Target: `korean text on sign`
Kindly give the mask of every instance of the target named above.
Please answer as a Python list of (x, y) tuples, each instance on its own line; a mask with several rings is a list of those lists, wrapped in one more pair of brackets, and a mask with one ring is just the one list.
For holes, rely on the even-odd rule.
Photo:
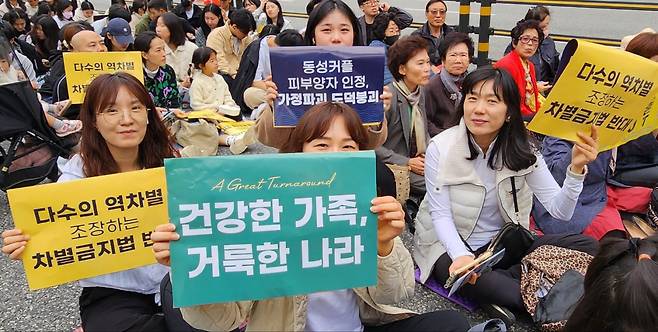
[(642, 57), (616, 49), (581, 41), (571, 40), (565, 49), (564, 56), (568, 61), (554, 87), (538, 113), (528, 127), (532, 131), (551, 136), (573, 141), (578, 140), (576, 135), (578, 131), (588, 133), (592, 125), (598, 127), (601, 152), (607, 150), (650, 132), (658, 127), (658, 106), (655, 99), (658, 89), (655, 85), (658, 80), (658, 64)]
[(377, 124), (383, 121), (383, 106), (380, 96), (383, 91), (384, 54), (382, 48), (364, 47), (296, 47), (271, 49), (271, 59), (273, 80), (277, 85), (279, 94), (274, 106), (274, 124), (278, 127), (286, 127), (295, 126), (301, 116), (311, 107), (319, 103), (330, 101), (346, 103), (355, 109), (360, 114), (363, 124)]
[(73, 181), (9, 190), (8, 195), (16, 227), (31, 236), (23, 256), (23, 261), (30, 289), (48, 287), (72, 281), (155, 263), (151, 247), (150, 235), (155, 226), (167, 222), (166, 193), (163, 168), (96, 177)]
[(95, 53), (65, 52), (63, 55), (69, 98), (73, 104), (79, 104), (83, 102), (87, 87), (94, 78), (105, 73), (113, 73), (119, 71), (127, 72), (134, 76), (143, 83), (143, 65), (140, 52), (105, 52)]
[[(174, 300), (176, 306), (244, 300), (252, 300), (329, 290), (368, 286), (376, 283), (376, 218), (369, 210), (370, 202), (375, 195), (374, 170), (374, 156), (370, 151), (361, 153), (261, 155), (236, 158), (215, 157), (211, 158), (168, 160), (166, 164), (171, 219), (182, 239), (172, 243), (171, 254)], [(269, 164), (267, 171), (249, 172), (248, 165), (257, 161)], [(223, 171), (220, 177), (214, 171), (220, 164)]]

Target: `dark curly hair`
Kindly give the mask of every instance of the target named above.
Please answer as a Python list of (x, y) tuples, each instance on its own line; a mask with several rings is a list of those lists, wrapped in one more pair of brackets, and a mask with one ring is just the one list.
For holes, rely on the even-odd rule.
[(538, 45), (541, 45), (545, 37), (543, 31), (540, 27), (540, 22), (536, 20), (528, 20), (524, 19), (517, 22), (516, 26), (512, 29), (511, 33), (512, 41), (512, 45), (515, 46), (518, 44), (520, 38), (525, 31), (529, 29), (533, 29), (537, 31), (539, 40)]

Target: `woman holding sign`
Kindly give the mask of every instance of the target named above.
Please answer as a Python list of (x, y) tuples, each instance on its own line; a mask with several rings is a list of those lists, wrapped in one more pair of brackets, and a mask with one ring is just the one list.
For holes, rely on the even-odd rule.
[[(63, 168), (58, 182), (132, 171), (163, 166), (164, 158), (174, 157), (173, 143), (168, 132), (155, 112), (155, 105), (143, 85), (134, 76), (119, 72), (115, 74), (103, 74), (94, 79), (88, 87), (80, 115), (83, 127), (79, 154), (73, 156)], [(80, 310), (82, 326), (86, 332), (139, 330), (144, 331), (167, 331), (162, 310), (158, 304), (160, 282), (169, 269), (158, 264), (146, 266), (86, 279), (79, 281), (83, 289), (80, 299)], [(3, 242), (2, 251), (13, 259), (19, 259), (29, 240), (29, 234), (23, 234), (19, 228), (2, 232)]]
[[(411, 296), (414, 288), (413, 265), (409, 252), (398, 237), (404, 229), (404, 213), (400, 204), (391, 196), (373, 198), (371, 212), (378, 214), (377, 247), (378, 284), (374, 287), (350, 289), (314, 293), (299, 297), (281, 297), (256, 301), (244, 301), (203, 305), (181, 308), (184, 319), (194, 327), (210, 331), (233, 330), (247, 320), (247, 331), (399, 331), (466, 331), (469, 327), (468, 322), (457, 311), (433, 312), (418, 315), (410, 311), (385, 304), (393, 304)], [(368, 135), (357, 113), (345, 104), (326, 102), (312, 107), (300, 120), (286, 145), (282, 148), (281, 152), (353, 152), (368, 146)], [(151, 238), (154, 242), (153, 248), (157, 260), (163, 264), (170, 265), (169, 242), (179, 239), (173, 224), (166, 224), (157, 227)]]
[[(312, 11), (308, 21), (304, 36), (307, 45), (312, 46), (361, 46), (360, 30), (358, 20), (348, 5), (340, 0), (327, 0), (318, 4)], [(292, 128), (274, 128), (273, 112), (271, 107), (266, 107), (261, 113), (254, 127), (246, 132), (242, 140), (238, 140), (238, 144), (249, 145), (255, 143), (256, 139), (263, 144), (277, 148), (283, 146), (289, 138), (292, 132)], [(380, 126), (371, 126), (367, 129), (369, 137), (369, 148), (381, 146), (385, 140), (387, 135), (386, 119)], [(277, 96), (277, 86), (272, 82), (271, 76), (265, 79), (268, 104), (272, 105)], [(391, 102), (391, 94), (386, 87), (380, 97), (383, 102), (384, 110), (389, 109)]]
[[(657, 178), (658, 167), (654, 166), (658, 164), (658, 129), (653, 132), (635, 139), (617, 148), (616, 156), (610, 151), (602, 152), (590, 165), (590, 169), (585, 179), (583, 191), (579, 197), (576, 211), (568, 224), (557, 223), (541, 204), (535, 203), (533, 207), (533, 216), (538, 227), (546, 234), (581, 233), (599, 240), (609, 237), (625, 238), (627, 233), (619, 211), (642, 214), (646, 213), (652, 190)], [(571, 155), (572, 144), (564, 140), (548, 136), (543, 139), (542, 153), (547, 164), (557, 181), (561, 181)], [(627, 51), (658, 62), (658, 33), (640, 33), (626, 47)], [(617, 173), (613, 180), (610, 166), (613, 159), (616, 166), (613, 171)], [(610, 185), (616, 181), (620, 182), (623, 186)], [(618, 176), (625, 171), (631, 171), (625, 176)], [(624, 183), (628, 179), (632, 180)]]
[(429, 142), (426, 155), (425, 177), (427, 193), (417, 217), (414, 238), (414, 258), (420, 269), (422, 283), (432, 277), (442, 285), (459, 270), (468, 271), (475, 267), (472, 263), (488, 249), (489, 245), (503, 227), (515, 226), (511, 240), (502, 242), (523, 243), (514, 248), (506, 246), (503, 260), (493, 266), (493, 271), (482, 274), (473, 284), (465, 284), (458, 292), (473, 299), (493, 316), (500, 318), (509, 324), (515, 319), (510, 310), (522, 313), (526, 311), (520, 292), (521, 258), (541, 245), (551, 245), (593, 254), (597, 248), (597, 241), (581, 235), (548, 235), (538, 238), (527, 232), (533, 194), (537, 197), (553, 216), (562, 221), (571, 219), (587, 170), (587, 166), (598, 154), (597, 132), (594, 127), (590, 136), (579, 133), (580, 141), (574, 143), (570, 165), (567, 169), (564, 183), (561, 188), (555, 181), (542, 157), (531, 144), (522, 119), (519, 93), (511, 76), (504, 70), (485, 67), (468, 74), (463, 83), (463, 97), (457, 109), (458, 124), (440, 133)]

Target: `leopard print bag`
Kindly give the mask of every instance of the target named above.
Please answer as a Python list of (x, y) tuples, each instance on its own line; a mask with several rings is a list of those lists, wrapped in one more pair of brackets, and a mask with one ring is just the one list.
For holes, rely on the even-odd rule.
[[(534, 318), (540, 298), (538, 292), (549, 290), (552, 286), (556, 284), (565, 273), (570, 270), (574, 270), (584, 276), (593, 257), (587, 253), (550, 245), (542, 245), (522, 259), (521, 293), (526, 309)], [(538, 322), (542, 331), (561, 331), (566, 324), (567, 316), (563, 320), (550, 322)]]

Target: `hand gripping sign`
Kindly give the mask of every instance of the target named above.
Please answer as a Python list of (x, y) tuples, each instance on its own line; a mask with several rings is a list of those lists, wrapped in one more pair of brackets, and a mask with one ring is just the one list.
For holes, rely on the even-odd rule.
[(384, 48), (376, 47), (330, 47), (309, 46), (305, 47), (279, 47), (271, 49), (272, 78), (278, 89), (278, 97), (274, 103), (274, 127), (294, 127), (306, 110), (315, 105), (325, 101), (341, 102), (349, 105), (356, 110), (365, 125), (375, 125), (383, 122), (383, 103), (379, 96), (383, 93)]
[(578, 141), (577, 131), (589, 133), (592, 125), (599, 128), (600, 151), (608, 150), (646, 134), (658, 127), (658, 102), (656, 98), (658, 90), (658, 63), (628, 52), (579, 40), (571, 40), (565, 48), (559, 70), (559, 79), (539, 111), (528, 126), (529, 130), (546, 135), (573, 141)]
[(374, 152), (348, 153), (280, 154), (258, 155), (234, 157), (219, 157), (168, 159), (165, 163), (169, 196), (169, 213), (181, 240), (171, 242), (171, 270), (175, 307), (213, 303), (252, 300), (374, 285), (377, 281), (377, 217), (369, 211), (370, 202), (376, 195)]
[(15, 226), (31, 237), (21, 257), (30, 289), (39, 289), (77, 280), (130, 269), (156, 263), (151, 247), (150, 235), (157, 225), (167, 222), (167, 209), (164, 167), (89, 178), (67, 182), (42, 185), (9, 190), (8, 196)]

